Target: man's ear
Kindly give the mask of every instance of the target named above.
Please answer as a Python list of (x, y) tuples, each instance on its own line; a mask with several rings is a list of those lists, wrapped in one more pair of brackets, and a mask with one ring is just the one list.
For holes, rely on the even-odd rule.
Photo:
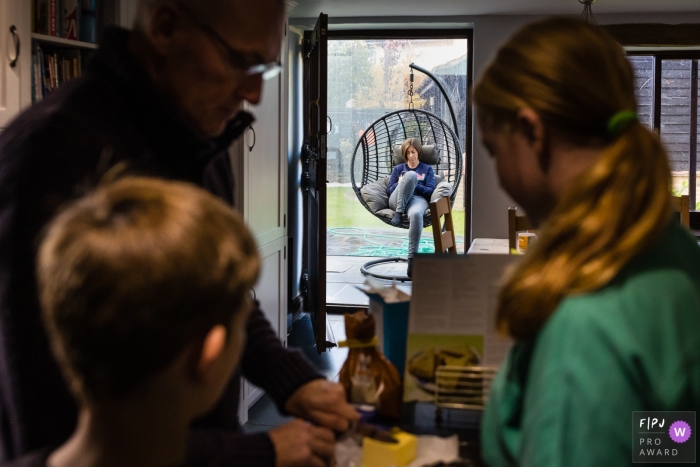
[(226, 346), (227, 334), (226, 328), (222, 325), (216, 325), (210, 329), (204, 338), (196, 352), (196, 358), (194, 372), (197, 379), (207, 381), (212, 373), (212, 369), (216, 367), (216, 363), (222, 355)]
[(166, 55), (176, 43), (178, 38), (178, 33), (184, 29), (186, 19), (182, 11), (168, 2), (162, 2), (151, 11), (147, 34), (154, 48), (162, 54)]
[(542, 171), (547, 173), (550, 165), (550, 161), (549, 140), (547, 131), (538, 113), (533, 108), (523, 108), (518, 111), (516, 118), (516, 128), (524, 137), (528, 143), (531, 150), (537, 154), (539, 164)]

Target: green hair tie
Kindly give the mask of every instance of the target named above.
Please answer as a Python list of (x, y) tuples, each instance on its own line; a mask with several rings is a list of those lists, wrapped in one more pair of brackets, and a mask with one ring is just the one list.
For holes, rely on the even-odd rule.
[(638, 118), (636, 112), (632, 110), (623, 110), (614, 114), (609, 120), (607, 124), (607, 134), (613, 138), (617, 138), (621, 133), (628, 125), (629, 123), (638, 121)]

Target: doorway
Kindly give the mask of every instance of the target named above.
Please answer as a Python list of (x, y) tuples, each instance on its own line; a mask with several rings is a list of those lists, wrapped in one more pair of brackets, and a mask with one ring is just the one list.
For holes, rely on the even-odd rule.
[[(339, 31), (329, 33), (327, 71), (327, 166), (326, 253), (327, 277), (326, 294), (328, 307), (365, 305), (368, 298), (354, 287), (365, 282), (359, 268), (366, 262), (380, 258), (407, 257), (408, 230), (388, 225), (366, 209), (356, 196), (351, 183), (351, 172), (361, 170), (361, 164), (352, 162), (358, 141), (368, 127), (386, 114), (412, 106), (432, 113), (453, 127), (446, 96), (451, 101), (456, 119), (456, 130), (463, 150), (462, 175), (453, 208), (458, 250), (464, 252), (465, 236), (470, 239), (470, 199), (467, 195), (471, 193), (470, 120), (468, 93), (471, 75), (471, 31)], [(434, 253), (432, 231), (429, 226), (422, 233), (418, 253)], [(410, 66), (411, 62), (429, 71), (439, 80), (447, 95), (443, 94), (432, 78), (415, 71), (411, 95)], [(378, 273), (405, 276), (405, 263), (386, 263)], [(410, 281), (401, 286), (410, 292)]]

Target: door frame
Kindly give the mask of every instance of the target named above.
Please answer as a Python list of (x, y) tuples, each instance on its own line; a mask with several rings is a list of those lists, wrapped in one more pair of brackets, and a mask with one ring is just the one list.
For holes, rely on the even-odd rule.
[[(467, 28), (434, 29), (356, 29), (328, 30), (328, 41), (336, 40), (387, 39), (467, 39), (467, 95), (469, 100), (469, 92), (473, 83), (473, 63), (474, 59), (473, 38), (473, 28)], [(464, 227), (465, 251), (473, 239), (472, 210), (473, 182), (473, 104), (470, 99), (467, 107), (465, 127), (465, 158), (463, 162), (464, 172), (464, 181), (463, 185), (465, 205)]]

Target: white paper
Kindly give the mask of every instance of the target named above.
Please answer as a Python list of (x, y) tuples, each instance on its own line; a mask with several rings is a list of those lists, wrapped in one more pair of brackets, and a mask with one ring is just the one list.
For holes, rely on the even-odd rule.
[(484, 335), (484, 352), (481, 365), (498, 366), (505, 357), (511, 344), (510, 340), (497, 336), (495, 326), (495, 315), (498, 293), (505, 269), (520, 257), (513, 255), (498, 255), (481, 254), (477, 255), (444, 255), (418, 256), (414, 261), (413, 286), (409, 317), (409, 334), (464, 335)]
[[(406, 467), (419, 467), (436, 464), (440, 462), (449, 463), (455, 462), (459, 460), (459, 440), (457, 435), (453, 435), (449, 437), (445, 438), (429, 435), (418, 435), (417, 442), (416, 459)], [(361, 467), (362, 461), (362, 447), (354, 437), (347, 437), (336, 443), (335, 450), (336, 467)]]
[(459, 439), (456, 434), (446, 438), (429, 435), (421, 435), (417, 437), (417, 458), (406, 467), (420, 467), (427, 466), (439, 463), (452, 463), (459, 460)]

